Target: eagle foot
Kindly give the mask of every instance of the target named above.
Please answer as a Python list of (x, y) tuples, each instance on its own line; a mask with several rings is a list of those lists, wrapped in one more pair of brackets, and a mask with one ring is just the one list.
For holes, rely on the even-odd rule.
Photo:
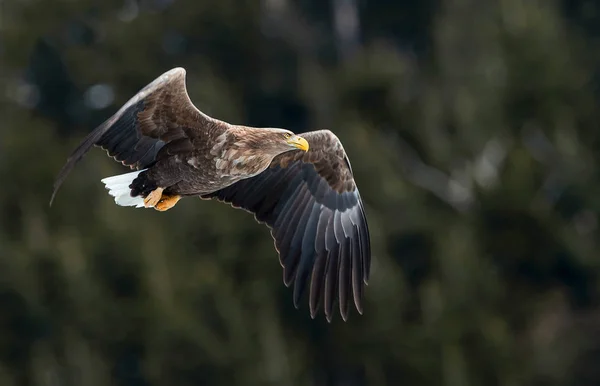
[(148, 194), (144, 199), (144, 206), (147, 208), (151, 207), (155, 207), (157, 203), (161, 200), (164, 188), (159, 187)]
[(156, 210), (161, 211), (165, 211), (171, 208), (176, 205), (176, 203), (180, 200), (181, 196), (177, 195), (162, 195), (162, 197), (159, 201), (154, 207)]

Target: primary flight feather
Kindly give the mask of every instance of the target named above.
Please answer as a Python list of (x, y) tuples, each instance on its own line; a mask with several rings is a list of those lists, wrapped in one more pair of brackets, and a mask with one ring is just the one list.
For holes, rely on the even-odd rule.
[(73, 152), (56, 178), (50, 205), (60, 186), (77, 162), (94, 146), (102, 147), (111, 157), (136, 171), (102, 179), (117, 205), (151, 208), (161, 211), (170, 210), (182, 197), (197, 196), (203, 199), (214, 199), (253, 213), (257, 221), (269, 227), (282, 265), (285, 286), (293, 286), (293, 301), (297, 308), (308, 284), (310, 313), (313, 319), (322, 303), (327, 320), (331, 322), (337, 302), (343, 321), (347, 320), (351, 302), (362, 315), (364, 288), (368, 281), (371, 261), (370, 237), (363, 204), (354, 180), (349, 160), (339, 139), (329, 130), (320, 130), (296, 135), (288, 130), (272, 128), (256, 128), (231, 124), (209, 117), (194, 106), (187, 93), (184, 68), (173, 68), (145, 87), (112, 116), (89, 134)]

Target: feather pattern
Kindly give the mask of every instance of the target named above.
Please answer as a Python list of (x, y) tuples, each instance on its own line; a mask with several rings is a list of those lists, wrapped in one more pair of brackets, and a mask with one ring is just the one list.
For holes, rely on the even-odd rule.
[[(182, 68), (175, 68), (166, 72), (143, 88), (113, 115), (91, 132), (71, 154), (56, 178), (50, 204), (51, 205), (58, 190), (72, 169), (92, 147), (97, 146), (107, 151), (108, 155), (124, 165), (136, 170), (148, 168), (162, 158), (178, 154), (193, 152), (197, 147), (193, 143), (206, 142), (220, 135), (231, 126), (226, 123), (212, 118), (199, 111), (192, 103), (187, 92), (185, 82), (186, 71)], [(178, 166), (167, 163), (168, 167), (164, 170), (163, 175), (154, 175), (154, 179), (168, 178), (163, 176), (177, 172)]]
[(144, 207), (143, 197), (132, 197), (130, 186), (132, 182), (143, 170), (142, 170), (132, 172), (109, 177), (107, 177), (101, 180), (109, 191), (109, 194), (115, 198), (115, 204), (122, 206), (134, 206), (138, 208)]
[(284, 153), (274, 159), (270, 168), (256, 176), (243, 180), (210, 194), (202, 195), (202, 199), (215, 199), (253, 213), (257, 221), (264, 223), (270, 228), (283, 270), (283, 279), (286, 286), (292, 286), (294, 306), (298, 307), (308, 284), (310, 314), (314, 319), (322, 303), (328, 321), (332, 320), (336, 302), (343, 320), (347, 320), (350, 303), (354, 304), (359, 313), (363, 312), (364, 287), (368, 282), (371, 257), (369, 233), (363, 204), (354, 180), (348, 159), (339, 140), (334, 134), (327, 130), (299, 134), (312, 145), (307, 153)]
[(343, 320), (347, 320), (351, 304), (362, 314), (364, 289), (370, 274), (371, 251), (369, 231), (363, 203), (355, 183), (350, 163), (339, 139), (329, 130), (313, 131), (296, 136), (288, 130), (273, 128), (256, 128), (230, 124), (207, 116), (193, 106), (186, 89), (184, 68), (175, 68), (165, 73), (142, 89), (112, 116), (90, 133), (72, 153), (56, 178), (50, 204), (64, 180), (79, 160), (94, 146), (101, 147), (115, 160), (136, 171), (102, 179), (118, 205), (141, 207), (148, 194), (158, 191), (167, 196), (199, 196), (205, 199), (216, 199), (253, 213), (257, 221), (266, 224), (270, 229), (283, 271), (283, 282), (293, 293), (293, 304), (298, 307), (307, 290), (310, 313), (313, 319), (321, 306), (328, 321), (332, 320), (336, 303)]

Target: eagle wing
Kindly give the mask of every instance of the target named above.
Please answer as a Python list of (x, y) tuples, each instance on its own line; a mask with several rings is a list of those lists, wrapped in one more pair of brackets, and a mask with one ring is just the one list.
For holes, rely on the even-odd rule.
[(91, 132), (72, 153), (56, 178), (50, 203), (51, 205), (59, 188), (78, 161), (94, 146), (98, 146), (107, 151), (108, 155), (132, 169), (143, 169), (155, 162), (160, 150), (164, 148), (161, 154), (173, 154), (193, 151), (193, 144), (196, 137), (220, 134), (227, 129), (227, 124), (212, 118), (199, 111), (192, 103), (187, 92), (185, 81), (186, 71), (182, 68), (174, 68), (160, 76), (142, 89), (112, 116)]
[(338, 138), (328, 130), (299, 134), (309, 142), (310, 150), (306, 153), (298, 151), (284, 153), (275, 158), (268, 169), (254, 177), (242, 180), (216, 192), (201, 196), (205, 199), (213, 199), (230, 204), (236, 208), (242, 208), (254, 214), (257, 221), (265, 224), (270, 228), (283, 270), (284, 284), (289, 287), (293, 283), (293, 298), (296, 309), (305, 290), (306, 284), (310, 283), (309, 296), (310, 317), (315, 317), (322, 300), (327, 320), (331, 322), (334, 310), (334, 303), (338, 302), (341, 316), (346, 322), (352, 297), (358, 312), (362, 314), (364, 287), (368, 281), (371, 261), (370, 238), (364, 207), (354, 179), (349, 160)]

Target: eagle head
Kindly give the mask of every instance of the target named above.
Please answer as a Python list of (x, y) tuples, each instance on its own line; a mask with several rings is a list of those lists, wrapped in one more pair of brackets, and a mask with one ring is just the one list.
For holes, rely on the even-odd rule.
[(260, 145), (261, 151), (274, 155), (278, 155), (293, 150), (301, 150), (306, 152), (310, 147), (305, 139), (300, 136), (295, 134), (288, 130), (282, 129), (269, 129)]
[(296, 150), (306, 152), (310, 149), (307, 140), (288, 130), (272, 128), (251, 128), (242, 127), (231, 130), (228, 134), (223, 136), (223, 140), (218, 142), (210, 152), (216, 156), (216, 168), (226, 175), (243, 175), (247, 177), (261, 172), (269, 166), (274, 158), (283, 153)]
[(300, 150), (306, 152), (310, 149), (307, 140), (289, 130), (274, 128), (262, 128), (260, 129), (254, 129), (241, 133), (236, 144), (247, 153), (251, 153), (255, 155), (260, 154), (273, 157), (286, 152), (296, 150)]

